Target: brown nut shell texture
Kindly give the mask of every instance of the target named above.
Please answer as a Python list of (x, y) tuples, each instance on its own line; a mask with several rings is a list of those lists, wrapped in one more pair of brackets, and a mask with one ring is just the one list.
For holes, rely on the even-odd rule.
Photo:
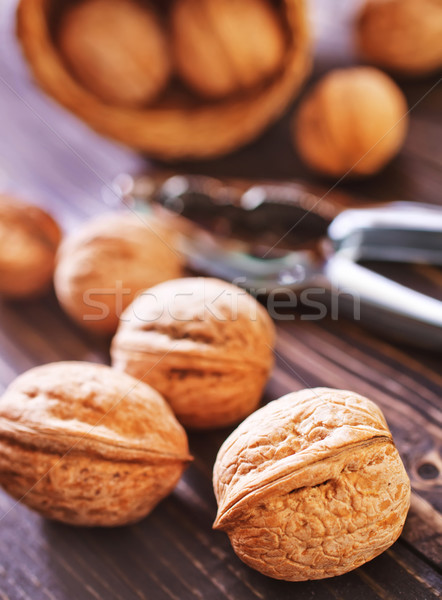
[(176, 67), (181, 78), (192, 88), (202, 96), (212, 98), (221, 98), (239, 91), (244, 91), (261, 83), (273, 75), (282, 67), (286, 48), (286, 35), (277, 12), (268, 0), (177, 0), (172, 11), (171, 25)]
[(218, 503), (218, 512), (214, 527), (227, 532), (236, 553), (246, 564), (271, 577), (292, 581), (324, 578), (342, 574), (363, 564), (388, 548), (400, 535), (410, 503), (410, 482), (381, 411), (373, 402), (352, 392), (320, 388), (293, 393), (271, 403), (251, 415), (229, 436), (220, 449), (214, 468), (214, 488)]
[(356, 41), (360, 51), (364, 58), (384, 68), (396, 71), (411, 76), (421, 76), (442, 68), (442, 2), (437, 0), (367, 0), (362, 6), (357, 25), (356, 31), (357, 35)]
[(171, 54), (166, 35), (153, 9), (147, 4), (142, 4), (133, 0), (87, 0), (75, 4), (67, 10), (62, 20), (58, 38), (58, 42), (66, 62), (80, 83), (87, 89), (108, 104), (131, 108), (142, 106), (154, 100), (163, 91), (169, 80), (172, 70)]
[(173, 279), (181, 275), (182, 265), (180, 254), (174, 249), (175, 238), (169, 229), (157, 218), (123, 213), (109, 213), (93, 219), (68, 236), (60, 247), (57, 257), (57, 263), (54, 280), (57, 297), (65, 311), (81, 326), (92, 331), (105, 334), (113, 334), (118, 326), (119, 317), (139, 291), (168, 279)]
[(122, 316), (120, 326), (113, 341), (111, 351), (113, 366), (147, 382), (164, 395), (182, 424), (195, 428), (208, 428), (219, 427), (234, 423), (252, 412), (258, 405), (273, 363), (274, 326), (267, 312), (254, 298), (234, 285), (216, 279), (199, 277), (179, 279), (163, 283), (142, 293)]
[(316, 171), (332, 176), (367, 176), (376, 173), (390, 161), (399, 151), (403, 144), (408, 130), (408, 113), (407, 102), (401, 90), (389, 76), (374, 67), (354, 67), (343, 69), (336, 69), (326, 74), (303, 99), (294, 122), (294, 135), (297, 148), (303, 161)]
[(0, 294), (13, 299), (25, 298), (39, 295), (47, 291), (51, 285), (54, 268), (56, 251), (61, 238), (61, 232), (53, 218), (39, 207), (30, 205), (8, 195), (0, 195)]
[(161, 396), (147, 385), (105, 366), (86, 363), (54, 363), (30, 370), (15, 380), (0, 399), (0, 483), (7, 492), (44, 516), (70, 524), (88, 526), (115, 526), (137, 521), (150, 512), (159, 501), (172, 491), (190, 459), (186, 434)]

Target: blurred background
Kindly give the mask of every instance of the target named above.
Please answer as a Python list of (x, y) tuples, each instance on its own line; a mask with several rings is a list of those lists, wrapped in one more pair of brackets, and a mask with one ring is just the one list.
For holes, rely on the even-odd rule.
[[(51, 207), (67, 229), (71, 228), (71, 221), (106, 209), (100, 191), (120, 172), (139, 172), (149, 168), (149, 162), (132, 151), (107, 140), (91, 131), (88, 127), (40, 90), (33, 80), (15, 37), (14, 0), (3, 0), (0, 9), (1, 40), (0, 63), (0, 113), (2, 117), (2, 129), (0, 139), (0, 186), (21, 192), (41, 203), (50, 202)], [(404, 149), (382, 173), (362, 182), (343, 182), (343, 187), (358, 194), (381, 200), (402, 199), (439, 203), (442, 178), (440, 147), (438, 143), (442, 134), (440, 115), (442, 92), (440, 86), (422, 99), (438, 80), (438, 74), (428, 77), (398, 80), (411, 106), (419, 102), (412, 112), (410, 130)], [(218, 175), (307, 179), (322, 181), (299, 161), (290, 138), (290, 119), (297, 101), (287, 109), (283, 117), (255, 142), (219, 160), (179, 163), (174, 165), (174, 169)], [(330, 68), (355, 63), (352, 24), (361, 4), (361, 0), (337, 0), (331, 3), (326, 0), (312, 0), (308, 4), (315, 42), (315, 57), (313, 81)], [(311, 80), (302, 88), (301, 99), (311, 85)], [(330, 186), (336, 179), (323, 180), (324, 186)]]

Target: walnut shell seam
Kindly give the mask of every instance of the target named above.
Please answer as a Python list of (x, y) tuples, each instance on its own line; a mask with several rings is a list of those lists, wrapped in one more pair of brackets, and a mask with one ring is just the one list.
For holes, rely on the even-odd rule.
[[(248, 489), (225, 504), (220, 503), (216, 520), (213, 525), (213, 529), (226, 530), (247, 506), (252, 498), (254, 503), (275, 493), (282, 494), (288, 494), (305, 487), (314, 487), (322, 485), (330, 480), (336, 478), (347, 469), (345, 459), (356, 450), (378, 443), (379, 445), (389, 442), (394, 447), (391, 437), (379, 435), (363, 442), (352, 444), (338, 451), (332, 456), (325, 460), (321, 454), (310, 462), (304, 463), (300, 469), (282, 475), (277, 473), (274, 477), (264, 482), (258, 482), (254, 488)], [(316, 466), (321, 473), (325, 462), (330, 463), (337, 462), (339, 466), (343, 463), (340, 471), (328, 474), (322, 481), (315, 481)], [(313, 483), (306, 483), (306, 477), (314, 481)], [(301, 485), (297, 484), (300, 479), (302, 481)]]

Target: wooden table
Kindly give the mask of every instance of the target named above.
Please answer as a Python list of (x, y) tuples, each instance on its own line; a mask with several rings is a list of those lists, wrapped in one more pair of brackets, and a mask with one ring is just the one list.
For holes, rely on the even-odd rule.
[[(272, 400), (288, 392), (310, 386), (326, 386), (353, 389), (378, 402), (386, 416), (411, 479), (413, 488), (411, 509), (401, 539), (380, 557), (351, 573), (334, 579), (293, 584), (271, 580), (249, 569), (236, 558), (225, 535), (211, 530), (216, 508), (211, 483), (211, 469), (217, 450), (229, 431), (189, 435), (195, 460), (173, 493), (147, 518), (136, 526), (107, 530), (77, 529), (46, 521), (0, 492), (0, 600), (35, 600), (230, 599), (234, 600), (298, 598), (369, 600), (373, 598), (422, 600), (436, 598), (441, 594), (442, 479), (441, 444), (441, 356), (409, 348), (376, 337), (357, 323), (343, 320), (302, 321), (298, 312), (294, 321), (279, 324), (276, 367), (263, 401)], [(108, 210), (100, 191), (118, 171), (146, 168), (140, 158), (97, 137), (34, 89), (11, 35), (11, 4), (8, 0), (1, 7), (0, 98), (0, 179), (1, 187), (25, 194), (49, 207), (68, 230), (90, 215)], [(108, 343), (79, 331), (62, 312), (52, 294), (38, 302), (0, 305), (0, 386), (2, 390), (20, 373), (33, 366), (57, 360), (108, 361)], [(410, 134), (402, 154), (383, 173), (369, 181), (343, 185), (344, 190), (376, 199), (409, 199), (441, 204), (442, 176), (442, 87), (433, 79), (402, 83), (413, 111)], [(299, 163), (290, 145), (286, 117), (253, 145), (225, 159), (200, 165), (178, 165), (177, 169), (229, 175), (313, 178)], [(319, 45), (317, 75), (334, 63), (348, 60), (344, 51), (349, 40), (331, 31)], [(440, 295), (442, 274), (437, 268), (414, 268), (405, 275), (425, 290), (430, 285)], [(395, 266), (388, 271), (395, 276), (406, 276)], [(335, 13), (332, 22), (337, 28), (343, 25)]]

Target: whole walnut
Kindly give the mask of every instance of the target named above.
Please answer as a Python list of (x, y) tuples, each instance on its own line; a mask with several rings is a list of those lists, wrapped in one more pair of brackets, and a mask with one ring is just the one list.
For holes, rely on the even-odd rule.
[(19, 299), (41, 295), (48, 290), (51, 286), (57, 248), (61, 239), (61, 233), (59, 227), (52, 217), (36, 206), (30, 205), (10, 196), (0, 194), (0, 295), (10, 298)]
[(296, 145), (302, 159), (311, 167), (319, 172), (333, 176), (353, 175), (366, 176), (376, 173), (397, 154), (404, 142), (408, 127), (407, 102), (402, 92), (392, 79), (377, 69), (370, 67), (357, 67), (353, 68), (334, 70), (321, 79), (302, 102), (294, 122), (294, 136)]
[(63, 362), (35, 368), (17, 378), (9, 387), (0, 400), (0, 483), (7, 492), (45, 517), (76, 525), (91, 526), (117, 526), (138, 521), (150, 512), (158, 502), (172, 491), (190, 459), (186, 434), (161, 396), (147, 385), (105, 366), (87, 363)]
[(442, 3), (438, 0), (366, 0), (359, 16), (357, 28), (357, 44), (361, 53), (367, 60), (387, 69), (410, 75), (421, 75), (440, 69), (442, 65)]
[(381, 411), (372, 401), (351, 392), (322, 388), (316, 388), (289, 394), (269, 404), (249, 417), (231, 434), (220, 448), (214, 468), (214, 488), (218, 503), (218, 512), (214, 527), (227, 533), (237, 555), (248, 565), (268, 576), (291, 581), (325, 578), (345, 573), (374, 558), (386, 549), (400, 536), (410, 503), (410, 482)]
[(282, 66), (285, 50), (285, 35), (282, 25), (274, 8), (267, 0), (176, 0), (171, 17), (175, 62), (179, 75), (189, 86), (204, 97), (219, 98), (253, 87), (270, 77)]
[(65, 239), (59, 249), (54, 279), (56, 293), (61, 305), (74, 320), (85, 328), (98, 333), (109, 334), (114, 333), (118, 325), (119, 316), (139, 292), (146, 288), (168, 279), (173, 279), (181, 275), (182, 266), (181, 257), (174, 249), (174, 236), (156, 218), (136, 216), (132, 214), (109, 213), (91, 220)]
[(183, 425), (193, 428), (212, 428), (224, 426), (237, 422), (254, 410), (258, 405), (273, 363), (274, 326), (267, 312), (253, 297), (237, 287), (220, 280), (208, 278), (186, 278), (167, 282), (146, 290), (122, 315), (120, 325), (111, 347), (112, 365), (148, 383), (162, 393)]
[(163, 91), (169, 80), (172, 68), (171, 54), (166, 35), (156, 15), (150, 6), (131, 0), (85, 0), (77, 3), (67, 11), (60, 25), (58, 36), (58, 43), (65, 60), (80, 83), (106, 103), (130, 107), (142, 106), (152, 101)]

